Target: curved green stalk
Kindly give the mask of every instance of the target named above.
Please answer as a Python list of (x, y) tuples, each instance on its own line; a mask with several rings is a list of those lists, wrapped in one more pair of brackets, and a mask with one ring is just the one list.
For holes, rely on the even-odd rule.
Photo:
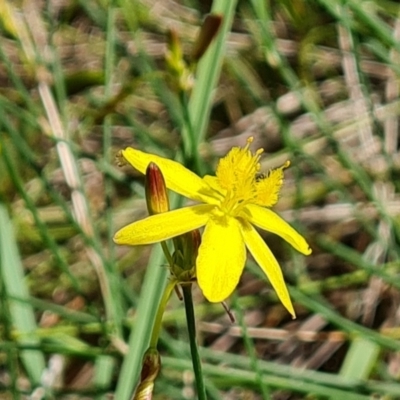
[(162, 324), (162, 320), (166, 305), (176, 284), (175, 280), (170, 280), (164, 290), (163, 296), (159, 304), (156, 317), (154, 322), (152, 334), (149, 347), (152, 348), (157, 348), (158, 341)]

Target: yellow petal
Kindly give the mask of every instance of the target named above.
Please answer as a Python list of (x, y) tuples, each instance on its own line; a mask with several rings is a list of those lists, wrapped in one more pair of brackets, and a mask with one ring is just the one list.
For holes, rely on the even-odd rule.
[(312, 251), (308, 244), (302, 236), (276, 213), (268, 209), (255, 205), (247, 205), (245, 208), (245, 218), (250, 222), (260, 228), (278, 235), (285, 240), (297, 250), (305, 255), (309, 255)]
[(203, 202), (209, 202), (212, 191), (208, 184), (203, 181), (203, 179), (179, 163), (153, 154), (143, 152), (130, 147), (129, 147), (122, 151), (123, 157), (135, 168), (142, 173), (145, 174), (148, 165), (152, 162), (156, 164), (163, 174), (167, 187), (172, 190), (188, 198)]
[(226, 216), (211, 218), (207, 224), (202, 237), (202, 242), (199, 249), (199, 254), (197, 260), (197, 275), (198, 283), (205, 297), (211, 302), (220, 302), (225, 300), (233, 291), (237, 285), (244, 267), (246, 255), (246, 251), (240, 229), (239, 223), (236, 219)]
[(201, 204), (189, 207), (186, 207), (168, 212), (151, 216), (142, 220), (133, 223), (126, 226), (117, 232), (114, 237), (115, 243), (122, 245), (137, 245), (150, 244), (166, 240), (173, 237), (177, 236), (205, 225), (209, 218), (211, 212), (214, 206)]
[(260, 266), (268, 278), (272, 286), (276, 292), (281, 302), (294, 318), (295, 314), (283, 276), (281, 269), (273, 254), (256, 230), (247, 222), (243, 220), (242, 227), (242, 234), (248, 249), (252, 254), (255, 260)]

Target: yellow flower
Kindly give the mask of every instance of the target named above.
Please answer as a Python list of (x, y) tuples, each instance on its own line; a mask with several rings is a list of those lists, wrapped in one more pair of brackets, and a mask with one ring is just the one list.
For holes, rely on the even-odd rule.
[(205, 226), (197, 258), (196, 271), (198, 283), (205, 297), (212, 302), (221, 302), (231, 294), (239, 282), (246, 261), (246, 247), (265, 273), (283, 304), (291, 314), (295, 315), (280, 267), (274, 256), (254, 226), (279, 235), (300, 252), (306, 255), (310, 254), (311, 250), (304, 238), (279, 216), (268, 208), (277, 203), (279, 191), (283, 182), (283, 170), (289, 166), (289, 162), (265, 175), (259, 173), (260, 166), (259, 161), (262, 149), (257, 150), (254, 154), (249, 150), (253, 138), (249, 138), (245, 148), (234, 147), (224, 158), (220, 159), (215, 176), (200, 177), (177, 162), (155, 155), (128, 148), (121, 152), (123, 157), (135, 168), (144, 174), (149, 163), (154, 162), (161, 170), (168, 188), (184, 196), (201, 203), (156, 215), (153, 215), (124, 227), (115, 234), (114, 241), (122, 245), (142, 245), (164, 241), (192, 230)]

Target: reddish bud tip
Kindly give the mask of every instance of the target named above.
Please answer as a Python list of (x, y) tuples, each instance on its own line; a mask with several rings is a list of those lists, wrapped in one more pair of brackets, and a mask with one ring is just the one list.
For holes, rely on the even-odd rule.
[(150, 163), (146, 171), (145, 189), (146, 193), (146, 199), (148, 210), (150, 214), (156, 214), (163, 213), (169, 211), (169, 202), (167, 190), (164, 178), (161, 171), (158, 166), (154, 163)]

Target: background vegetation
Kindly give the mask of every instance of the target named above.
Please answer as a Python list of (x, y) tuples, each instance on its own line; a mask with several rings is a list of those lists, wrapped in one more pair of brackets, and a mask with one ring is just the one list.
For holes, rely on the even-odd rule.
[[(141, 354), (146, 348), (155, 308), (167, 273), (159, 246), (140, 248), (116, 247), (112, 241), (113, 232), (127, 223), (146, 215), (142, 177), (129, 167), (119, 168), (114, 159), (119, 149), (130, 146), (189, 162), (190, 149), (201, 156), (193, 168), (211, 172), (218, 158), (253, 134), (256, 147), (265, 148), (262, 166), (264, 172), (290, 159), (292, 163), (276, 210), (299, 229), (314, 248), (309, 258), (296, 253), (280, 239), (266, 234), (265, 239), (279, 259), (290, 287), (298, 318), (293, 321), (278, 301), (261, 272), (250, 259), (238, 290), (229, 303), (237, 322), (232, 324), (221, 306), (206, 303), (197, 289), (194, 293), (201, 351), (209, 399), (400, 399), (399, 306), (400, 202), (399, 113), (400, 7), (397, 1), (381, 0), (212, 1), (180, 0), (62, 0), (0, 1), (0, 336), (0, 399), (129, 399), (141, 366)], [(170, 303), (161, 340), (162, 369), (155, 388), (156, 399), (194, 399), (192, 369), (182, 302), (175, 298)], [(204, 15), (212, 9), (224, 15), (224, 29), (198, 67), (195, 85), (189, 103), (177, 97), (164, 61), (168, 28), (177, 31), (188, 55)], [(188, 119), (192, 124), (195, 139), (188, 151)]]

